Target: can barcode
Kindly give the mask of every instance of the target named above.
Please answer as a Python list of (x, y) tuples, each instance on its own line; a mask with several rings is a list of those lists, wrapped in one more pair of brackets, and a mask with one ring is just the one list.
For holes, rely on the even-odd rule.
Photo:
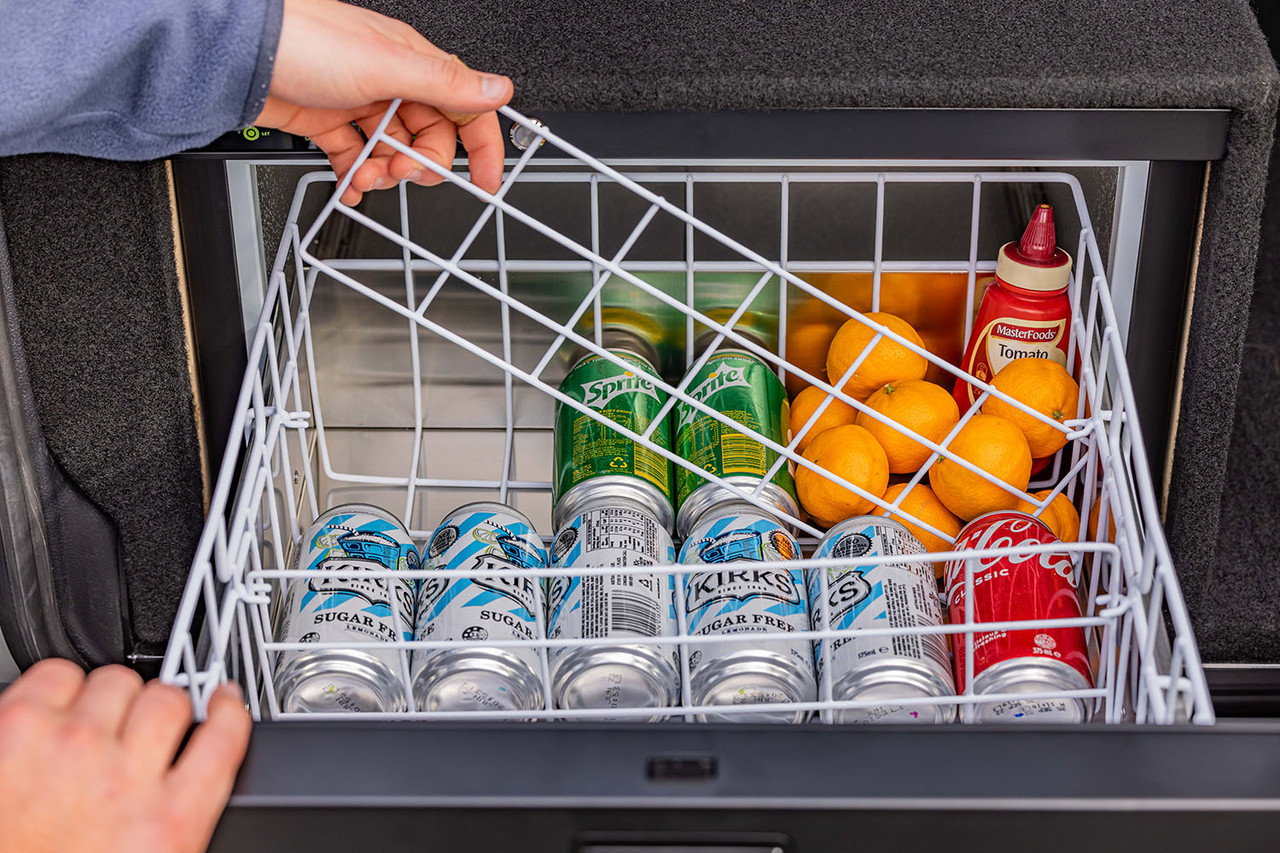
[(626, 574), (625, 568), (673, 563), (676, 555), (670, 536), (652, 512), (630, 499), (612, 495), (584, 508), (558, 532), (552, 547), (556, 567), (616, 567), (624, 571), (614, 574), (557, 577), (547, 580), (548, 637), (599, 640), (590, 646), (553, 648), (549, 650), (553, 696), (559, 708), (606, 708), (668, 707), (675, 704), (680, 686), (674, 646), (628, 644), (626, 638), (675, 635), (674, 588), (670, 574)]
[(660, 604), (650, 596), (615, 588), (610, 605), (609, 633), (628, 632), (641, 636), (658, 636), (660, 628)]

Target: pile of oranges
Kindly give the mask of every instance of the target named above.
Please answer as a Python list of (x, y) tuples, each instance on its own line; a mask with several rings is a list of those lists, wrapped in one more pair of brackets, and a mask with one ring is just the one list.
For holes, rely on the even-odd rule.
[[(880, 325), (921, 349), (929, 349), (912, 324), (892, 313), (865, 313), (870, 324), (850, 318), (834, 334), (826, 351), (825, 377), (880, 417), (860, 411), (813, 385), (798, 391), (791, 404), (791, 430), (798, 451), (810, 462), (892, 505), (908, 486), (893, 477), (908, 478), (928, 465), (928, 484), (919, 483), (900, 501), (901, 511), (954, 538), (965, 522), (994, 510), (1036, 510), (1015, 492), (1026, 492), (1032, 474), (1067, 443), (1066, 433), (1004, 401), (990, 396), (953, 436), (962, 414), (950, 390), (927, 379), (930, 364), (925, 357), (879, 332)], [(995, 388), (1058, 424), (1078, 416), (1079, 388), (1065, 368), (1050, 359), (1024, 358), (1007, 363), (991, 381)], [(855, 515), (888, 513), (861, 495), (804, 466), (797, 466), (795, 479), (801, 504), (815, 523), (827, 528)], [(1041, 518), (1063, 541), (1076, 541), (1081, 522), (1072, 503), (1061, 493), (1041, 512)], [(930, 551), (949, 550), (950, 543), (904, 517), (898, 517)], [(909, 432), (939, 446), (949, 437), (948, 453), (1016, 490), (1010, 491), (916, 439)], [(1051, 492), (1032, 495), (1042, 503)]]

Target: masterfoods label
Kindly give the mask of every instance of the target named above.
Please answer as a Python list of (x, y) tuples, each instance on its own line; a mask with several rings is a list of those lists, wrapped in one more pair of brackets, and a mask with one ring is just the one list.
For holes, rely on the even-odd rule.
[[(554, 439), (554, 501), (579, 483), (602, 475), (623, 475), (641, 479), (657, 487), (670, 500), (672, 493), (671, 463), (658, 453), (630, 439), (593, 417), (561, 402), (557, 406)], [(647, 377), (656, 374), (655, 368), (642, 358), (624, 351), (612, 351), (613, 355), (636, 368), (626, 370), (600, 356), (589, 356), (573, 368), (560, 386), (561, 392), (605, 418), (638, 434), (646, 431), (669, 398)], [(664, 449), (670, 450), (670, 427), (664, 417), (653, 430), (649, 441)]]
[[(868, 637), (859, 634), (856, 629), (940, 626), (944, 623), (931, 564), (918, 558), (926, 551), (916, 537), (897, 527), (869, 521), (825, 537), (812, 557), (820, 567), (809, 570), (809, 596), (814, 630), (824, 630), (823, 618), (829, 618), (829, 629), (853, 632), (815, 645), (815, 663), (821, 679), (827, 658), (821, 646), (829, 642), (834, 679), (846, 672), (894, 657), (930, 662), (938, 671), (949, 676), (950, 658), (942, 635), (883, 635)], [(902, 555), (904, 561), (889, 564), (845, 567), (821, 566), (822, 560)], [(827, 602), (831, 615), (825, 617), (821, 586), (824, 572), (827, 580)]]
[[(718, 564), (714, 570), (691, 572), (685, 580), (685, 603), (689, 634), (695, 636), (766, 632), (783, 636), (768, 646), (791, 655), (808, 667), (811, 660), (811, 644), (806, 640), (786, 640), (786, 633), (809, 630), (809, 617), (805, 599), (803, 573), (798, 569), (786, 570), (756, 566), (752, 563), (799, 559), (800, 551), (797, 541), (774, 521), (760, 515), (726, 514), (696, 524), (680, 553), (681, 564)], [(749, 647), (734, 643), (710, 643), (693, 646), (689, 656), (691, 673), (701, 664)]]
[[(668, 574), (644, 574), (627, 571), (613, 574), (550, 578), (548, 582), (549, 638), (573, 638), (651, 637), (676, 634), (672, 576)], [(651, 514), (623, 507), (603, 506), (577, 515), (561, 530), (552, 546), (555, 567), (615, 567), (623, 569), (675, 563), (675, 550), (669, 534)], [(549, 651), (553, 663), (570, 650), (562, 647)], [(674, 654), (674, 650), (660, 645), (660, 654)]]
[[(486, 509), (451, 515), (435, 530), (428, 546), (429, 567), (440, 571), (423, 581), (419, 592), (416, 636), (417, 640), (483, 641), (536, 639), (536, 580), (528, 577), (449, 577), (455, 570), (484, 570), (547, 567), (547, 557), (537, 536), (527, 523), (509, 514)], [(523, 659), (536, 671), (539, 657), (533, 648), (512, 648), (507, 651)]]
[[(371, 570), (417, 570), (420, 555), (400, 523), (365, 511), (337, 512), (308, 531), (308, 539), (302, 542), (294, 563), (315, 575), (290, 581), (281, 634), (283, 642), (328, 642), (355, 643), (388, 642), (411, 638), (414, 603), (410, 582), (363, 576)], [(303, 652), (286, 650), (281, 656), (282, 665)], [(395, 594), (400, 617), (397, 623), (389, 594)]]
[[(764, 477), (780, 455), (763, 445), (753, 434), (763, 436), (780, 445), (785, 445), (789, 419), (789, 406), (784, 386), (775, 372), (759, 359), (739, 352), (713, 355), (688, 383), (688, 396), (746, 428), (744, 433), (684, 402), (676, 405), (675, 445), (677, 454), (701, 469), (721, 477), (745, 475)], [(675, 472), (677, 505), (708, 481), (697, 474), (681, 467)], [(771, 480), (794, 497), (795, 489), (788, 465), (782, 464)]]

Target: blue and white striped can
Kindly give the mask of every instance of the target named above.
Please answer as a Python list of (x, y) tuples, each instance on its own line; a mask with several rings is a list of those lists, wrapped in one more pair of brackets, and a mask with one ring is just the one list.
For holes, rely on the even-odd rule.
[(374, 570), (417, 570), (420, 556), (404, 526), (390, 513), (373, 505), (349, 504), (324, 511), (303, 535), (290, 565), (316, 574), (287, 582), (277, 635), (281, 642), (343, 643), (349, 648), (281, 651), (276, 665), (275, 686), (283, 712), (341, 712), (402, 711), (407, 708), (400, 650), (378, 648), (379, 644), (411, 638), (414, 603), (411, 582), (365, 576)]
[[(758, 567), (754, 563), (800, 559), (800, 548), (792, 534), (773, 517), (751, 504), (735, 500), (704, 513), (693, 526), (679, 556), (682, 564), (715, 564), (715, 569), (688, 573), (684, 584), (689, 636), (706, 637), (748, 633), (760, 635), (758, 640), (735, 643), (696, 643), (689, 646), (691, 703), (695, 705), (729, 705), (779, 704), (815, 701), (816, 685), (810, 640), (789, 638), (787, 634), (811, 629), (802, 570)], [(809, 714), (808, 710), (703, 715), (703, 719), (750, 722), (802, 722)]]
[(492, 647), (486, 641), (539, 640), (537, 578), (528, 577), (449, 576), (459, 570), (547, 568), (547, 554), (529, 518), (508, 506), (491, 502), (475, 502), (454, 510), (438, 525), (427, 545), (426, 562), (437, 573), (423, 581), (419, 589), (415, 639), (454, 642), (456, 647), (416, 650), (413, 656), (413, 686), (419, 711), (505, 711), (536, 710), (544, 706), (539, 652), (533, 647)]

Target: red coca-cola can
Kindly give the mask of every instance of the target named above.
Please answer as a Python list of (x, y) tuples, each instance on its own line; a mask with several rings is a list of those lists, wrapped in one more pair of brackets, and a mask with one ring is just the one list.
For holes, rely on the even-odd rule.
[[(1081, 627), (1059, 627), (1048, 624), (1034, 629), (975, 631), (973, 646), (974, 695), (1031, 694), (1026, 697), (967, 706), (961, 718), (968, 722), (1083, 722), (1089, 718), (1092, 699), (1044, 696), (1059, 691), (1092, 689), (1093, 683), (1086, 631)], [(950, 623), (963, 624), (966, 616), (966, 562), (972, 566), (972, 621), (978, 623), (1079, 618), (1082, 614), (1070, 553), (1060, 551), (950, 560), (945, 567), (946, 596)], [(1061, 543), (1043, 522), (1022, 512), (998, 511), (979, 516), (962, 529), (955, 543), (957, 552)], [(954, 669), (957, 688), (962, 694), (967, 687), (966, 634), (954, 634)]]

